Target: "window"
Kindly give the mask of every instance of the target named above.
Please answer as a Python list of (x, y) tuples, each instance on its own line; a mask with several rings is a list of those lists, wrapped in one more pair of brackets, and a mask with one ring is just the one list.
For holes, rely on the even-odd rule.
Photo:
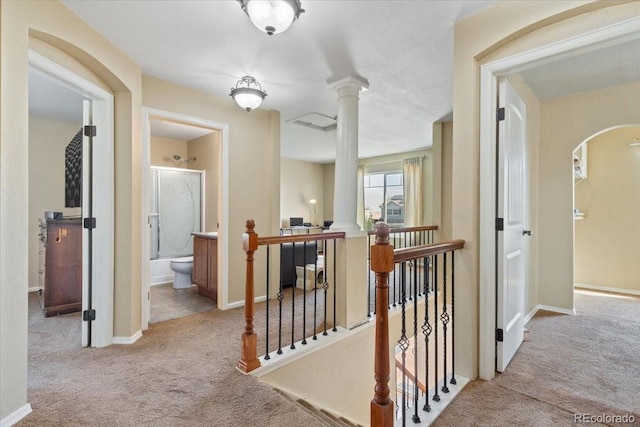
[(393, 227), (402, 227), (404, 224), (404, 217), (403, 208), (404, 204), (403, 181), (403, 176), (402, 172), (386, 172), (380, 173), (364, 174), (364, 193), (365, 225), (366, 229), (370, 230), (376, 222), (381, 220)]

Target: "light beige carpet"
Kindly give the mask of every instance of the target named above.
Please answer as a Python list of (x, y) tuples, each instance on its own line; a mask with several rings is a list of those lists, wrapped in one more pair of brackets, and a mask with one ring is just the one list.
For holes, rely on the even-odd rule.
[(213, 310), (177, 319), (152, 324), (141, 339), (132, 345), (114, 345), (103, 349), (80, 348), (79, 313), (44, 319), (40, 314), (36, 294), (30, 297), (28, 400), (34, 410), (18, 426), (297, 426), (315, 427), (324, 425), (299, 405), (285, 398), (251, 376), (244, 375), (235, 369), (240, 349), (240, 337), (244, 323), (242, 309), (225, 311)]
[[(575, 295), (576, 316), (540, 311), (528, 324), (528, 336), (505, 371), (490, 382), (476, 381), (468, 385), (436, 421), (434, 426), (576, 426), (574, 414), (588, 414), (596, 416), (595, 422), (586, 425), (640, 425), (640, 299), (620, 295), (577, 291)], [(612, 419), (602, 423), (597, 422), (602, 415), (620, 416), (631, 415), (635, 420), (634, 424), (617, 423)]]

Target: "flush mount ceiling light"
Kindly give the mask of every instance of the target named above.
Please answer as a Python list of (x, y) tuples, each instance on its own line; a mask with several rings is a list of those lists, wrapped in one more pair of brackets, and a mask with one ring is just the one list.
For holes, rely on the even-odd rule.
[(267, 95), (266, 91), (262, 90), (260, 83), (256, 81), (254, 77), (248, 76), (244, 76), (236, 83), (236, 87), (231, 89), (230, 95), (240, 107), (244, 108), (247, 112), (259, 107), (264, 99)]
[(283, 0), (275, 1), (253, 0), (238, 0), (242, 8), (256, 27), (270, 35), (281, 33), (285, 31), (304, 11), (299, 0)]

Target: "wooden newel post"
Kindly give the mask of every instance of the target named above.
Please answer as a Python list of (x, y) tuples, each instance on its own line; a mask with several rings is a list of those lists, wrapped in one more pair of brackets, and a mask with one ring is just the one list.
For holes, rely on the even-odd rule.
[(246, 275), (245, 298), (245, 327), (242, 336), (242, 342), (241, 357), (237, 364), (238, 368), (245, 373), (249, 372), (261, 366), (259, 359), (257, 357), (257, 336), (254, 329), (254, 320), (255, 316), (254, 309), (254, 269), (253, 271), (254, 259), (253, 254), (258, 248), (258, 235), (254, 232), (255, 224), (255, 220), (247, 220), (246, 225), (247, 229), (243, 236), (243, 249), (246, 253)]
[(372, 427), (392, 427), (394, 423), (394, 402), (389, 398), (390, 392), (389, 384), (390, 376), (389, 341), (388, 306), (388, 274), (394, 270), (394, 248), (389, 243), (389, 226), (381, 221), (375, 224), (376, 236), (375, 245), (371, 247), (370, 263), (372, 271), (376, 272), (376, 324), (374, 370), (374, 376), (376, 383), (374, 390), (374, 397), (371, 402), (370, 421)]

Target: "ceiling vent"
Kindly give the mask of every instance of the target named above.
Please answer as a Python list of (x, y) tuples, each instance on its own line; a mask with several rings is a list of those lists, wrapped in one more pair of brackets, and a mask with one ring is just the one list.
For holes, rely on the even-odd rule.
[(290, 120), (286, 123), (291, 123), (310, 128), (324, 132), (335, 130), (337, 127), (337, 116), (330, 116), (320, 113), (314, 112)]

